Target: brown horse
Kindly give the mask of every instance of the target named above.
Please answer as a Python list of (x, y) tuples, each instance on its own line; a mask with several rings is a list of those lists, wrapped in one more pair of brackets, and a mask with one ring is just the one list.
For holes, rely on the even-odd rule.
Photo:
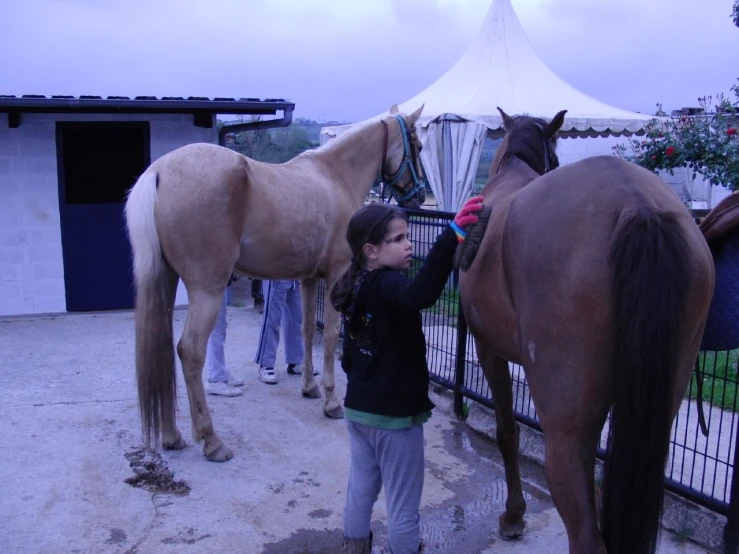
[[(175, 423), (176, 391), (172, 316), (178, 279), (182, 279), (188, 293), (189, 305), (184, 330), (177, 346), (188, 393), (194, 441), (204, 441), (204, 454), (212, 461), (227, 461), (234, 454), (214, 432), (201, 377), (207, 340), (213, 328), (231, 271), (263, 279), (301, 279), (305, 365), (302, 375), (302, 394), (313, 399), (321, 396), (313, 374), (312, 346), (315, 329), (315, 297), (319, 278), (326, 279), (329, 289), (349, 264), (351, 253), (344, 236), (349, 217), (361, 206), (374, 182), (385, 181), (398, 202), (418, 207), (425, 195), (418, 155), (420, 143), (413, 128), (424, 106), (406, 118), (397, 114), (395, 105), (388, 117), (361, 126), (316, 150), (306, 152), (286, 163), (277, 165), (258, 162), (214, 144), (194, 144), (177, 149), (154, 162), (131, 189), (126, 205), (126, 221), (133, 250), (136, 293), (136, 371), (144, 441), (149, 446), (161, 439), (164, 449), (180, 449), (186, 445)], [(334, 389), (334, 356), (339, 332), (338, 315), (327, 302), (325, 320), (325, 347), (322, 383), (325, 415), (336, 419), (344, 415)]]
[[(501, 111), (506, 131), (482, 193), (491, 212), (476, 258), (460, 278), (460, 293), (465, 316), (475, 339), (479, 359), (492, 390), (496, 409), (497, 439), (505, 464), (508, 493), (505, 511), (499, 519), (499, 533), (507, 539), (523, 535), (525, 507), (518, 468), (518, 428), (514, 420), (509, 361), (523, 365), (546, 440), (546, 471), (552, 498), (566, 526), (570, 553), (642, 554), (655, 551), (661, 516), (665, 468), (671, 426), (692, 374), (713, 290), (714, 270), (711, 255), (699, 229), (675, 193), (660, 178), (646, 170), (612, 156), (594, 157), (557, 169), (556, 134), (565, 119), (563, 110), (551, 122), (523, 116), (512, 118)], [(610, 409), (612, 413), (604, 472), (600, 529), (594, 499), (594, 462), (600, 435)]]

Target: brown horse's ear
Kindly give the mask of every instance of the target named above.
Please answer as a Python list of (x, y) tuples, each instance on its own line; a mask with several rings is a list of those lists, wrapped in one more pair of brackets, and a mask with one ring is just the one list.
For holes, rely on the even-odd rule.
[(499, 107), (497, 107), (498, 110), (501, 115), (503, 122), (504, 128), (507, 132), (511, 127), (513, 123), (513, 119), (507, 114)]
[(564, 117), (568, 110), (563, 110), (558, 112), (547, 126), (545, 132), (546, 136), (550, 138), (553, 137), (562, 126), (564, 122)]
[(412, 127), (418, 120), (424, 108), (425, 104), (422, 104), (420, 108), (419, 108), (414, 112), (408, 116), (407, 121), (408, 125)]
[(389, 111), (390, 116), (391, 115), (395, 115), (399, 113), (399, 109), (397, 104), (393, 104)]

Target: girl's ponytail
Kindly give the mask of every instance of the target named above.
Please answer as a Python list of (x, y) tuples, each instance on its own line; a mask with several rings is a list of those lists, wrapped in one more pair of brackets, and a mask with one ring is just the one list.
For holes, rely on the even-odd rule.
[(346, 313), (350, 307), (354, 288), (357, 279), (362, 271), (363, 261), (360, 253), (353, 255), (350, 266), (338, 280), (335, 284), (330, 293), (330, 300), (333, 308), (342, 313)]

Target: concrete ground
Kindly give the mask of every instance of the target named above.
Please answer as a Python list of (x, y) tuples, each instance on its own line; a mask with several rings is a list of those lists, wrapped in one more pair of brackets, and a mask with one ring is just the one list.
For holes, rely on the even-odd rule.
[[(208, 397), (216, 429), (236, 455), (224, 464), (209, 463), (189, 437), (189, 413), (183, 381), (179, 378), (179, 426), (189, 444), (185, 450), (154, 455), (142, 453), (133, 364), (133, 314), (128, 312), (11, 319), (0, 319), (0, 350), (4, 367), (0, 389), (0, 433), (6, 446), (0, 453), (3, 480), (0, 489), (0, 553), (201, 553), (234, 552), (259, 553), (332, 553), (341, 551), (341, 516), (349, 464), (345, 423), (324, 418), (319, 401), (301, 398), (299, 377), (289, 377), (278, 364), (279, 385), (270, 387), (258, 381), (256, 365), (252, 363), (261, 316), (251, 307), (229, 308), (227, 361), (233, 372), (245, 378), (244, 395), (236, 398)], [(568, 548), (563, 525), (548, 495), (542, 467), (522, 460), (522, 472), (528, 505), (526, 537), (517, 542), (503, 542), (495, 536), (497, 516), (503, 508), (505, 489), (502, 461), (495, 444), (439, 409), (425, 427), (427, 470), (422, 509), (422, 531), (429, 553), (566, 553)], [(154, 471), (167, 492), (151, 492), (125, 483), (136, 476), (135, 469)], [(706, 551), (665, 531), (659, 553), (697, 553)], [(381, 552), (386, 542), (384, 500), (381, 496), (374, 513), (375, 553)], [(181, 331), (186, 311), (175, 312), (176, 336)], [(346, 380), (336, 364), (339, 394), (342, 398)], [(320, 347), (315, 352), (316, 367), (322, 368)]]

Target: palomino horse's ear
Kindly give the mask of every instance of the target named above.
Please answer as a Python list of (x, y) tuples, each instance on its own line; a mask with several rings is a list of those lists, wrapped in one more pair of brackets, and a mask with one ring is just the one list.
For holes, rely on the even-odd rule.
[(563, 110), (558, 112), (547, 126), (545, 132), (546, 136), (550, 138), (553, 137), (562, 126), (564, 122), (564, 117), (568, 110)]
[(413, 126), (418, 120), (424, 108), (425, 104), (422, 104), (421, 107), (407, 117), (407, 122), (409, 126)]
[(393, 104), (389, 111), (390, 116), (391, 115), (395, 115), (399, 113), (399, 109), (397, 104)]
[(513, 119), (507, 114), (499, 107), (497, 107), (498, 110), (501, 115), (503, 122), (504, 127), (506, 131), (510, 130), (511, 127), (513, 123)]

